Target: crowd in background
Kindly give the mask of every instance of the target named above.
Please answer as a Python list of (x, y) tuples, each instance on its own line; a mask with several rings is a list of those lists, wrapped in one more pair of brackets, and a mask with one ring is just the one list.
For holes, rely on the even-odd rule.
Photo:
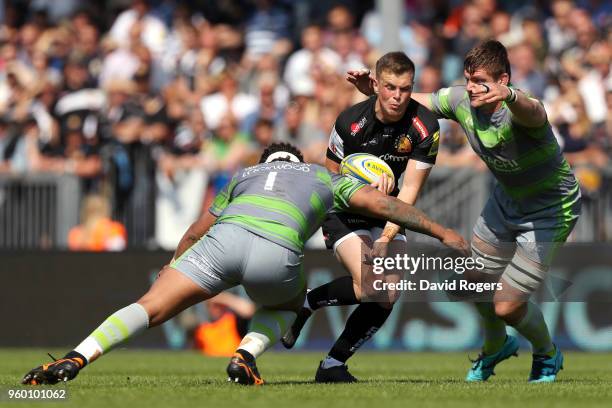
[[(82, 179), (83, 191), (110, 199), (113, 217), (127, 225), (129, 243), (138, 244), (149, 241), (171, 249), (187, 226), (202, 211), (235, 170), (256, 163), (263, 148), (273, 141), (289, 141), (301, 148), (307, 161), (324, 163), (328, 135), (340, 111), (365, 98), (343, 79), (348, 69), (372, 68), (382, 50), (382, 19), (373, 1), (245, 0), (112, 0), (101, 2), (70, 0), (0, 0), (0, 174), (38, 173), (74, 174)], [(406, 0), (399, 36), (402, 50), (417, 64), (415, 91), (428, 92), (463, 81), (463, 58), (470, 48), (485, 38), (497, 38), (508, 48), (512, 69), (512, 83), (543, 101), (560, 143), (586, 194), (603, 189), (601, 173), (609, 170), (612, 153), (612, 2), (602, 0), (511, 1), (507, 0)], [(441, 120), (442, 134), (437, 166), (485, 168), (467, 145), (463, 131), (455, 123)], [(154, 205), (155, 214), (144, 216), (143, 207)]]

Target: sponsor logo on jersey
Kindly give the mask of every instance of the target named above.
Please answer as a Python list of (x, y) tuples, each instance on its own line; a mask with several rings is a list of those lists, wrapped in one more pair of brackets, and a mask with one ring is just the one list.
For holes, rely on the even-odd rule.
[(390, 162), (404, 161), (408, 160), (408, 156), (398, 156), (387, 153), (388, 154), (381, 155), (378, 157), (385, 161)]
[(418, 117), (414, 117), (412, 120), (413, 125), (417, 130), (420, 136), (421, 141), (427, 138), (429, 135), (428, 131), (426, 127)]
[(395, 147), (398, 153), (408, 153), (412, 151), (412, 143), (410, 139), (407, 135), (403, 134), (396, 139)]
[(350, 125), (351, 135), (351, 136), (355, 136), (365, 125), (367, 121), (366, 117), (362, 117), (358, 122), (355, 122)]
[(520, 169), (520, 167), (516, 160), (508, 160), (503, 158), (487, 156), (488, 155), (481, 155), (480, 157), (486, 162), (488, 166), (494, 169), (499, 172), (504, 172), (511, 173)]

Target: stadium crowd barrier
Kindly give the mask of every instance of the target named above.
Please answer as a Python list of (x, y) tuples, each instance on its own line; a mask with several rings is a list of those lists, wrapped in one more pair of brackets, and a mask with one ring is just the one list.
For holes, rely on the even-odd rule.
[(80, 181), (77, 177), (66, 175), (60, 176), (45, 174), (30, 174), (26, 175), (0, 175), (0, 248), (7, 249), (38, 248), (44, 249), (55, 248), (66, 248), (69, 229), (78, 223), (79, 203), (81, 194)]
[[(66, 249), (67, 233), (78, 221), (78, 211), (82, 190), (78, 179), (67, 175), (59, 176), (39, 174), (35, 175), (15, 176), (0, 175), (0, 249)], [(417, 203), (418, 207), (442, 224), (455, 229), (469, 239), (472, 229), (490, 193), (494, 181), (487, 172), (478, 172), (468, 169), (434, 168)], [(127, 227), (130, 248), (154, 248), (155, 215), (154, 185), (140, 178), (119, 211), (115, 210), (119, 215), (118, 219)], [(582, 215), (569, 241), (574, 242), (599, 242), (612, 240), (612, 171), (603, 174), (601, 189), (595, 194), (584, 196)], [(409, 240), (419, 242), (431, 242), (431, 238), (417, 234), (409, 234)]]

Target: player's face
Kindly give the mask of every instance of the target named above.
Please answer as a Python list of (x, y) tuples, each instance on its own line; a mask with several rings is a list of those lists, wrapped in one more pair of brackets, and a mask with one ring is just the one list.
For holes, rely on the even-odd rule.
[(413, 85), (414, 74), (409, 72), (399, 75), (389, 72), (383, 71), (375, 82), (375, 89), (378, 94), (378, 104), (382, 114), (383, 118), (393, 121), (398, 120), (403, 116), (410, 101)]
[[(464, 70), (464, 75), (466, 82), (466, 90), (470, 99), (470, 102), (473, 107), (483, 107), (481, 106), (474, 106), (473, 102), (478, 96), (482, 95), (482, 93), (486, 88), (483, 87), (483, 84), (489, 83), (500, 83), (507, 84), (508, 80), (506, 79), (508, 78), (507, 74), (503, 74), (500, 78), (494, 78), (491, 74), (486, 71), (482, 69), (476, 69), (472, 74)], [(492, 104), (496, 105), (497, 103)]]

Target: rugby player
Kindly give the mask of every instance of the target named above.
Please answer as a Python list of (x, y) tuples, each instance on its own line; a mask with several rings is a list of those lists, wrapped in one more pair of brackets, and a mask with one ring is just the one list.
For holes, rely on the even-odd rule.
[(259, 307), (252, 320), (250, 330), (242, 340), (227, 368), (228, 381), (250, 385), (264, 384), (254, 360), (276, 342), (293, 321), (304, 300), (306, 288), (302, 265), (303, 244), (320, 226), (328, 211), (351, 209), (368, 215), (391, 220), (405, 227), (437, 238), (448, 246), (466, 252), (469, 248), (465, 240), (455, 232), (438, 225), (417, 209), (351, 178), (329, 173), (323, 166), (304, 163), (300, 152), (289, 144), (274, 144), (265, 150), (258, 165), (239, 171), (215, 199), (209, 211), (191, 225), (180, 241), (171, 264), (165, 266), (148, 292), (136, 302), (121, 309), (110, 316), (73, 350), (59, 360), (34, 368), (21, 380), (25, 384), (50, 384), (74, 379), (81, 369), (118, 345), (148, 328), (159, 325), (193, 304), (206, 300), (227, 289), (242, 284), (249, 296)]
[[(382, 192), (388, 193), (409, 204), (413, 205), (436, 160), (439, 140), (439, 127), (436, 116), (411, 97), (414, 80), (415, 65), (403, 52), (392, 52), (384, 55), (376, 62), (376, 74), (373, 84), (376, 95), (347, 109), (339, 115), (330, 135), (325, 167), (332, 172), (337, 173), (342, 159), (350, 154), (363, 152), (375, 155), (384, 160), (393, 171), (397, 184), (391, 184), (386, 176), (374, 185)], [(337, 258), (350, 274), (309, 291), (303, 308), (289, 331), (283, 336), (282, 341), (286, 348), (293, 347), (304, 325), (313, 312), (321, 307), (360, 304), (349, 316), (344, 330), (318, 368), (315, 377), (316, 382), (355, 382), (355, 378), (347, 369), (346, 362), (386, 321), (400, 292), (392, 292), (387, 300), (377, 295), (375, 301), (368, 301), (368, 296), (362, 289), (363, 280), (368, 273), (363, 259), (371, 254), (372, 247), (376, 246), (376, 256), (399, 250), (401, 245), (386, 246), (391, 241), (407, 241), (405, 236), (398, 225), (367, 217), (348, 213), (329, 214), (323, 225), (323, 232), (327, 248), (333, 250)], [(397, 185), (403, 173), (404, 177), (400, 190)]]
[[(555, 138), (542, 103), (528, 94), (512, 87), (510, 65), (505, 47), (497, 41), (490, 40), (478, 45), (468, 52), (464, 61), (464, 73), (466, 84), (442, 89), (431, 94), (414, 93), (412, 97), (441, 117), (459, 122), (474, 150), (482, 159), (498, 181), (473, 230), (472, 255), (486, 259), (486, 273), (470, 273), (473, 280), (502, 282), (502, 289), (495, 292), (492, 302), (476, 302), (476, 308), (481, 316), (484, 329), (484, 343), (482, 352), (474, 362), (466, 377), (466, 381), (485, 381), (492, 375), (497, 364), (515, 354), (519, 347), (517, 338), (506, 334), (506, 325), (512, 326), (531, 343), (533, 354), (532, 368), (527, 381), (534, 382), (553, 382), (563, 365), (563, 354), (553, 343), (541, 311), (529, 298), (546, 277), (555, 250), (564, 243), (579, 218), (581, 206), (581, 196), (578, 183)], [(367, 95), (373, 92), (372, 81), (365, 73), (355, 71), (349, 73), (349, 80)]]

